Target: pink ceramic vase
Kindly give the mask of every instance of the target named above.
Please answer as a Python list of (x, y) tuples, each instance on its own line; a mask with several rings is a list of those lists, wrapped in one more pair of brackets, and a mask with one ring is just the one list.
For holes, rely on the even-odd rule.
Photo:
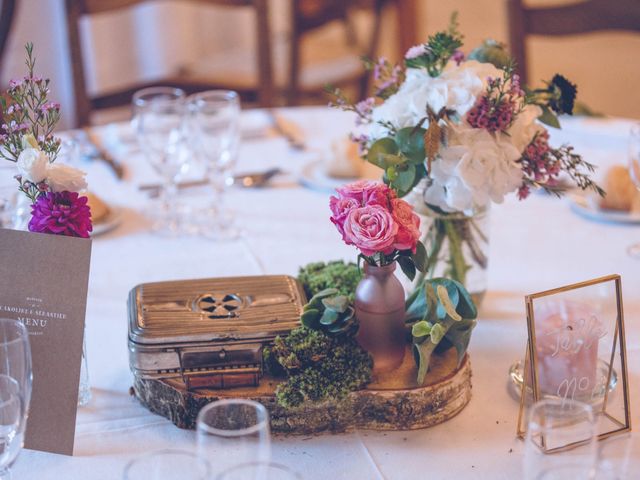
[(405, 305), (404, 288), (394, 274), (396, 262), (381, 267), (364, 264), (364, 276), (358, 285), (355, 294), (355, 315), (359, 322), (359, 328), (357, 336), (358, 343), (372, 355), (374, 363), (374, 373), (381, 373), (390, 371), (399, 367), (402, 363), (406, 348), (404, 323)]

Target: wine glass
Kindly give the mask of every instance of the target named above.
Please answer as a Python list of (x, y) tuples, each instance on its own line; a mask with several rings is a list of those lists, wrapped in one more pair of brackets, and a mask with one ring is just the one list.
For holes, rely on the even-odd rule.
[(177, 191), (176, 178), (180, 172), (185, 158), (182, 154), (185, 138), (185, 115), (186, 111), (185, 92), (181, 89), (169, 87), (151, 87), (136, 92), (133, 97), (133, 124), (140, 147), (153, 167), (162, 178), (163, 184), (160, 193), (159, 201), (160, 205), (159, 212), (153, 212), (151, 216), (156, 218), (154, 229), (161, 233), (176, 234), (179, 230), (179, 222), (174, 204)]
[(189, 109), (191, 144), (194, 148), (194, 152), (204, 165), (204, 169), (214, 193), (213, 202), (205, 216), (205, 222), (200, 227), (201, 233), (207, 237), (218, 239), (231, 239), (237, 236), (238, 232), (234, 226), (232, 213), (226, 210), (224, 202), (226, 188), (233, 183), (233, 172), (237, 159), (240, 140), (239, 124), (240, 112), (240, 102), (237, 92), (225, 90), (212, 90), (193, 95), (188, 98)]
[(15, 320), (5, 319), (0, 319), (0, 480), (7, 480), (11, 478), (9, 468), (14, 462), (23, 446), (25, 430), (31, 396), (32, 379), (31, 356), (28, 333), (23, 324)]
[(123, 476), (123, 480), (173, 480), (177, 479), (190, 480), (209, 480), (211, 472), (209, 463), (205, 460), (193, 453), (177, 450), (163, 450), (144, 455), (129, 462), (125, 468)]
[(227, 399), (210, 403), (201, 409), (196, 422), (198, 455), (202, 458), (209, 460), (217, 472), (245, 463), (257, 461), (261, 462), (268, 461), (270, 456), (270, 439), (269, 416), (265, 407), (259, 403), (250, 400), (238, 399)]
[[(636, 124), (631, 128), (629, 142), (629, 150), (628, 154), (629, 164), (628, 166), (631, 180), (640, 192), (640, 124)], [(628, 247), (628, 253), (632, 258), (640, 259), (640, 241)]]
[[(542, 400), (533, 405), (529, 418), (524, 457), (524, 480), (557, 480), (570, 478), (574, 480), (590, 479), (594, 478), (597, 458), (596, 442), (597, 438), (596, 426), (592, 409), (589, 405), (575, 400), (554, 398)], [(563, 449), (566, 445), (570, 448)]]
[(303, 480), (302, 476), (288, 467), (280, 464), (268, 462), (248, 462), (250, 463), (241, 464), (231, 468), (221, 473), (216, 480)]

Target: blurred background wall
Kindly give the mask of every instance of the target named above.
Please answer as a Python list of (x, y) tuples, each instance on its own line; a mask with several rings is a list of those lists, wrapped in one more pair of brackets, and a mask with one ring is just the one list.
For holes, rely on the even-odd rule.
[[(86, 52), (91, 52), (86, 59), (89, 89), (96, 91), (107, 89), (134, 78), (151, 78), (166, 71), (196, 66), (209, 62), (219, 69), (230, 63), (251, 64), (250, 54), (254, 39), (250, 12), (231, 12), (219, 7), (202, 8), (178, 2), (151, 2), (136, 8), (131, 14), (109, 14), (82, 26)], [(559, 70), (579, 85), (579, 99), (597, 112), (640, 119), (640, 35), (613, 32), (592, 34), (566, 39), (534, 39), (529, 42), (530, 74), (531, 79), (548, 79)], [(52, 97), (62, 102), (64, 115), (60, 127), (64, 128), (73, 124), (73, 94), (71, 69), (67, 45), (64, 0), (20, 0), (3, 65), (1, 83), (5, 86), (9, 79), (24, 74), (23, 44), (28, 41), (35, 42), (38, 59), (38, 71), (52, 79)], [(452, 11), (457, 9), (467, 51), (487, 37), (506, 42), (508, 34), (505, 0), (417, 0), (417, 32), (422, 41), (428, 34), (446, 26)], [(282, 56), (287, 39), (287, 0), (272, 0), (272, 25), (276, 56)], [(381, 52), (391, 58), (397, 57), (395, 12), (388, 10), (384, 21)], [(530, 0), (527, 5), (567, 4), (568, 0)]]

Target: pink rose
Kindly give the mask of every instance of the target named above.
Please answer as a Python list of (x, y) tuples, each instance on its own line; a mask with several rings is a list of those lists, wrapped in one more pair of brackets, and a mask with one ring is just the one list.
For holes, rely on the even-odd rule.
[(353, 209), (348, 212), (347, 217), (344, 223), (344, 235), (345, 243), (355, 245), (366, 256), (371, 256), (378, 252), (385, 254), (389, 254), (393, 252), (395, 239), (398, 232), (398, 226), (389, 211), (380, 205), (368, 205), (363, 207)]
[(398, 232), (395, 239), (394, 248), (401, 250), (410, 250), (415, 253), (418, 240), (420, 236), (420, 219), (414, 212), (412, 206), (405, 201), (400, 199), (391, 199), (392, 216), (398, 225)]
[(360, 203), (356, 199), (347, 197), (340, 198), (332, 196), (330, 199), (330, 207), (332, 214), (330, 218), (331, 222), (335, 225), (345, 241), (344, 232), (344, 222), (350, 210), (360, 207)]
[(395, 198), (395, 193), (388, 186), (381, 182), (366, 180), (361, 180), (343, 186), (337, 189), (339, 196), (343, 198), (352, 198), (358, 201), (361, 206), (373, 204), (388, 206), (390, 198)]

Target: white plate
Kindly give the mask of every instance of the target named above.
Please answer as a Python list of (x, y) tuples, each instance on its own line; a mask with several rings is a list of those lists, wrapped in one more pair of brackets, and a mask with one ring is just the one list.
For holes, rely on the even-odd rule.
[(600, 208), (598, 204), (598, 198), (594, 195), (586, 193), (571, 193), (569, 197), (571, 208), (574, 212), (583, 217), (593, 221), (609, 223), (636, 224), (640, 224), (640, 212), (636, 212), (632, 213), (613, 210), (608, 210)]
[(108, 215), (100, 220), (100, 221), (93, 224), (93, 229), (91, 235), (93, 237), (101, 235), (106, 233), (114, 229), (122, 223), (124, 215), (124, 211), (121, 207), (117, 207), (109, 206), (109, 211)]
[(318, 159), (307, 163), (301, 170), (299, 180), (302, 185), (310, 189), (330, 193), (335, 193), (336, 188), (358, 179), (354, 178), (337, 178), (331, 177), (326, 173), (323, 159)]

